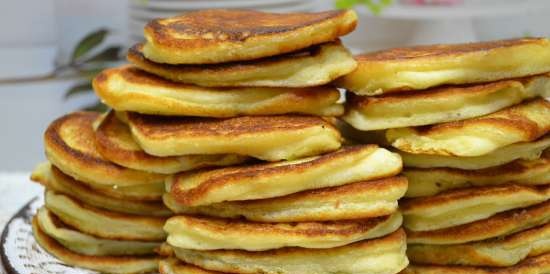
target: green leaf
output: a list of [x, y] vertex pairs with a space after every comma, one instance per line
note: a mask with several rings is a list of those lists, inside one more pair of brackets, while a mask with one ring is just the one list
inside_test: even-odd
[[97, 67], [82, 69], [78, 69], [78, 71], [79, 75], [86, 78], [91, 80], [92, 79], [106, 68], [106, 67], [101, 66], [103, 67]]
[[107, 29], [100, 29], [85, 36], [77, 45], [74, 49], [72, 54], [71, 61], [73, 63], [77, 61], [80, 58], [98, 45], [101, 44], [109, 32]]
[[97, 62], [101, 62], [114, 61], [120, 60], [120, 53], [123, 47], [119, 46], [111, 46], [96, 54], [84, 60], [83, 63]]
[[78, 94], [86, 93], [92, 91], [93, 89], [91, 83], [92, 82], [81, 82], [72, 86], [72, 87], [68, 89], [64, 95], [64, 99], [66, 100]]
[[91, 111], [102, 112], [106, 112], [109, 108], [104, 104], [99, 101], [97, 101], [97, 102], [83, 107], [82, 110]]
[[336, 0], [335, 3], [336, 8], [341, 9], [346, 9], [351, 8], [359, 3], [359, 0]]

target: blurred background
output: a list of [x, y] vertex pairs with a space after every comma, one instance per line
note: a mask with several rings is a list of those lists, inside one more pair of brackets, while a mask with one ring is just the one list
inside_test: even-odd
[[14, 1], [5, 0], [0, 5], [0, 132], [0, 172], [30, 171], [36, 163], [43, 160], [42, 133], [50, 121], [67, 112], [83, 108], [96, 109], [101, 107], [90, 90], [89, 81], [99, 70], [122, 61], [126, 47], [142, 39], [142, 28], [145, 23], [153, 18], [164, 17], [204, 8], [245, 8], [276, 12], [299, 12], [351, 7], [357, 10], [360, 17], [360, 23], [356, 31], [343, 40], [356, 53], [391, 47], [420, 44], [479, 41], [530, 36], [550, 36], [550, 1], [544, 0], [369, 0], [217, 0], [210, 1], [190, 0], [23, 0]]

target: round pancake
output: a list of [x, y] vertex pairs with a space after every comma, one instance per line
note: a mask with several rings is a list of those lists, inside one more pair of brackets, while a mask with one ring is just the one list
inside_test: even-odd
[[224, 272], [237, 273], [245, 273], [288, 274], [293, 273], [308, 274], [331, 273], [382, 273], [387, 274], [396, 273], [405, 268], [408, 262], [405, 252], [406, 246], [405, 233], [400, 229], [382, 238], [367, 240], [340, 247], [325, 249], [287, 248], [255, 252], [239, 250], [219, 250], [209, 251], [185, 249], [172, 247], [176, 257], [183, 261], [205, 269]]
[[298, 113], [325, 116], [335, 116], [343, 114], [345, 108], [338, 101], [341, 95], [336, 88], [329, 86], [321, 86], [302, 88], [263, 87], [243, 87], [237, 88], [203, 87], [187, 84], [174, 82], [164, 79], [131, 66], [123, 66], [105, 70], [96, 77], [93, 82], [94, 89], [103, 102], [118, 111], [132, 111], [147, 114], [173, 116], [224, 117], [231, 117], [247, 115], [272, 115], [292, 113]]
[[127, 125], [122, 122], [116, 117], [115, 112], [111, 111], [102, 119], [96, 130], [96, 147], [99, 153], [105, 158], [119, 165], [129, 168], [151, 172], [165, 174], [171, 174], [184, 171], [212, 166], [224, 166], [238, 164], [244, 162], [248, 158], [238, 155], [225, 154], [219, 155], [195, 155], [164, 157], [153, 156], [145, 153], [134, 140]]
[[517, 104], [526, 99], [533, 98], [546, 93], [550, 95], [550, 74], [541, 75], [509, 80], [504, 80], [490, 83], [473, 85], [439, 87], [412, 93], [383, 95], [375, 97], [354, 95], [353, 93], [347, 93], [346, 113], [342, 118], [356, 128], [362, 130], [377, 130], [434, 124], [467, 119], [489, 114], [510, 106]]
[[399, 202], [400, 208], [404, 216], [404, 225], [407, 229], [415, 231], [422, 231], [446, 228], [485, 219], [497, 213], [513, 209], [522, 208], [543, 202], [550, 199], [550, 186], [525, 186], [511, 184], [507, 185], [487, 186], [451, 190], [444, 192], [434, 196], [403, 199]]
[[337, 84], [342, 87], [361, 95], [375, 95], [396, 92], [411, 92], [445, 84], [464, 84], [490, 82], [500, 80], [544, 73], [550, 71], [550, 41], [545, 38], [521, 38], [517, 39], [461, 44], [417, 46], [405, 48], [396, 48], [355, 56], [359, 66], [355, 71], [343, 77]]
[[447, 190], [466, 187], [496, 185], [512, 183], [523, 185], [537, 185], [550, 184], [550, 151], [548, 148], [539, 159], [531, 160], [517, 160], [513, 162], [499, 166], [475, 170], [465, 170], [450, 168], [407, 168], [403, 171], [403, 175], [407, 177], [409, 184], [406, 197], [412, 197], [431, 196]]
[[35, 216], [32, 222], [33, 233], [34, 237], [40, 246], [46, 251], [67, 265], [79, 267], [107, 273], [118, 273], [122, 274], [133, 273], [149, 273], [157, 270], [158, 266], [159, 258], [155, 256], [92, 256], [79, 254], [69, 250], [64, 247], [41, 230], [38, 224], [37, 217]]
[[247, 61], [208, 65], [175, 65], [156, 63], [149, 60], [143, 55], [143, 44], [138, 44], [129, 49], [127, 59], [139, 68], [151, 73], [173, 81], [203, 86], [218, 87], [242, 87], [246, 86], [267, 87], [305, 87], [320, 86], [329, 83], [333, 80], [354, 70], [357, 65], [350, 53], [339, 41], [333, 41], [288, 54]]
[[523, 142], [510, 145], [497, 149], [487, 154], [479, 156], [471, 157], [443, 156], [439, 155], [415, 154], [399, 151], [405, 167], [431, 168], [442, 167], [446, 167], [467, 170], [474, 170], [488, 168], [506, 164], [518, 159], [527, 160], [534, 160], [539, 158], [544, 150], [550, 147], [550, 136], [546, 135], [533, 142]]
[[470, 119], [422, 127], [389, 129], [386, 134], [387, 139], [395, 148], [409, 153], [421, 154], [468, 157], [487, 154], [505, 146], [521, 142], [531, 142], [546, 134], [550, 129], [550, 102], [540, 98], [510, 107], [488, 115]]
[[207, 205], [227, 201], [236, 201], [262, 199], [282, 196], [306, 190], [343, 185], [356, 182], [388, 177], [398, 174], [402, 169], [400, 155], [374, 145], [363, 145], [347, 147], [335, 152], [319, 156], [290, 161], [283, 161], [275, 163], [264, 163], [252, 165], [186, 172], [169, 177], [166, 181], [171, 182], [171, 194], [178, 203], [187, 206], [194, 206]]
[[92, 185], [107, 186], [130, 186], [154, 184], [161, 184], [166, 176], [164, 175], [140, 171], [126, 168], [115, 164], [108, 161], [98, 153], [95, 143], [95, 134], [92, 127], [94, 122], [100, 117], [100, 114], [93, 112], [76, 112], [64, 116], [54, 121], [48, 128], [45, 133], [44, 139], [46, 155], [49, 161], [65, 173], [78, 180]]
[[271, 116], [246, 116], [223, 119], [192, 117], [170, 117], [145, 115], [134, 113], [128, 113], [127, 118], [133, 137], [146, 153], [157, 156], [174, 156], [194, 154], [219, 154], [232, 153], [251, 156], [264, 160], [273, 161], [295, 159], [319, 154], [336, 150], [341, 146], [341, 137], [338, 131], [329, 123], [319, 117], [291, 115]]
[[441, 229], [426, 231], [407, 231], [407, 240], [408, 244], [422, 244], [439, 245], [458, 244], [489, 239], [504, 236], [548, 223], [550, 223], [550, 201], [546, 201], [529, 207], [502, 212], [485, 219], [461, 225]]
[[259, 251], [289, 247], [318, 248], [332, 248], [346, 245], [363, 240], [381, 237], [396, 231], [402, 225], [402, 215], [398, 212], [392, 215], [368, 219], [345, 221], [317, 222], [283, 223], [261, 223], [239, 220], [222, 219], [209, 217], [193, 217], [183, 215], [169, 218], [163, 229], [168, 233], [167, 243], [175, 247], [187, 249], [206, 250], [235, 249], [253, 251]]
[[449, 245], [419, 245], [421, 244], [408, 245], [407, 254], [411, 262], [422, 264], [451, 265], [486, 266], [511, 266], [516, 264], [527, 257], [535, 256], [550, 252], [550, 223], [544, 225], [526, 230], [501, 238], [496, 238], [483, 241], [463, 244]]
[[142, 50], [146, 58], [158, 63], [181, 64], [201, 64], [248, 60], [283, 54], [306, 48], [313, 45], [331, 41], [354, 30], [357, 23], [357, 14], [351, 10], [332, 11], [313, 13], [269, 13], [251, 10], [225, 9], [212, 9], [191, 12], [175, 17], [153, 20], [145, 26], [144, 34], [147, 41]]
[[370, 218], [393, 214], [397, 209], [398, 201], [404, 194], [407, 188], [407, 180], [400, 176], [368, 181], [358, 182], [335, 187], [331, 187], [304, 191], [281, 197], [257, 200], [238, 201], [217, 203], [205, 206], [188, 207], [178, 204], [170, 193], [165, 194], [163, 198], [164, 202], [175, 214], [188, 214], [237, 219], [242, 218], [252, 221], [261, 222], [305, 222], [351, 220]]
[[139, 216], [135, 215], [118, 213], [102, 210], [85, 205], [71, 197], [51, 191], [46, 191], [45, 198], [45, 207], [54, 214], [64, 223], [80, 231], [90, 235], [106, 239], [118, 240], [147, 241], [155, 242], [162, 241], [167, 237], [162, 228], [166, 219], [159, 217]]
[[182, 262], [174, 258], [170, 258], [159, 261], [159, 270], [160, 274], [222, 274], [224, 273], [213, 271], [207, 270], [188, 264]]

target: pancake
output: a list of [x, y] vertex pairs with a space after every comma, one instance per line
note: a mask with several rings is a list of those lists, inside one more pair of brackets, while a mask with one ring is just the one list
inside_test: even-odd
[[548, 223], [550, 223], [550, 200], [530, 207], [502, 212], [485, 219], [461, 225], [440, 229], [428, 231], [407, 231], [407, 240], [408, 244], [420, 244], [441, 245], [458, 244], [489, 239], [504, 236]]
[[143, 56], [143, 45], [139, 44], [131, 47], [126, 58], [139, 68], [151, 73], [173, 81], [203, 86], [222, 87], [240, 87], [249, 86], [272, 87], [306, 87], [323, 85], [354, 70], [357, 65], [350, 53], [339, 41], [334, 41], [315, 46], [292, 53], [243, 62], [237, 62], [209, 65], [171, 65], [152, 62]]
[[501, 238], [497, 238], [484, 241], [463, 244], [451, 245], [409, 245], [407, 249], [407, 254], [411, 262], [423, 264], [452, 265], [487, 266], [512, 266], [529, 256], [535, 256], [550, 252], [550, 224], [540, 226]]
[[252, 156], [263, 160], [274, 161], [306, 157], [336, 150], [340, 147], [341, 137], [338, 131], [329, 123], [319, 117], [291, 115], [277, 116], [247, 116], [224, 119], [189, 117], [168, 117], [143, 115], [129, 112], [127, 116], [133, 137], [146, 153], [157, 156], [174, 156], [194, 154], [215, 154], [232, 153]]
[[533, 160], [518, 160], [504, 165], [476, 170], [465, 170], [450, 168], [407, 168], [402, 172], [407, 178], [409, 182], [409, 187], [407, 191], [406, 197], [412, 197], [431, 196], [447, 190], [466, 187], [496, 185], [512, 183], [523, 185], [537, 185], [550, 184], [550, 150], [546, 150], [541, 158]]
[[486, 115], [522, 102], [523, 100], [546, 94], [550, 97], [550, 74], [542, 75], [475, 85], [439, 87], [412, 93], [392, 94], [374, 97], [353, 95], [353, 93], [347, 93], [346, 113], [342, 118], [359, 130], [376, 130], [427, 125], [460, 120]]
[[43, 163], [35, 168], [31, 175], [31, 180], [38, 182], [47, 188], [79, 200], [94, 207], [116, 212], [141, 215], [154, 216], [168, 216], [172, 213], [165, 207], [161, 201], [137, 201], [118, 199], [114, 199], [86, 186], [87, 185], [83, 184], [64, 174], [58, 169], [49, 163]]
[[452, 190], [444, 192], [435, 196], [404, 199], [399, 202], [399, 204], [404, 216], [404, 225], [407, 229], [415, 231], [422, 231], [446, 228], [480, 220], [487, 218], [497, 213], [513, 209], [526, 207], [543, 202], [550, 199], [550, 186], [524, 186], [509, 184], [511, 185], [486, 186]]
[[527, 160], [534, 160], [539, 158], [544, 150], [550, 147], [550, 136], [546, 135], [533, 142], [523, 142], [510, 145], [497, 149], [487, 154], [479, 156], [471, 157], [443, 156], [439, 155], [415, 154], [398, 151], [402, 157], [404, 166], [409, 167], [427, 168], [444, 167], [456, 168], [466, 170], [474, 170], [488, 168], [506, 164], [518, 159]]
[[147, 241], [155, 242], [162, 241], [167, 237], [162, 228], [166, 219], [158, 217], [151, 217], [123, 214], [102, 210], [85, 205], [74, 199], [64, 195], [50, 191], [46, 191], [45, 198], [45, 206], [50, 211], [64, 223], [80, 231], [90, 235], [106, 239], [118, 240]]
[[352, 273], [365, 274], [369, 273], [391, 274], [396, 273], [405, 268], [408, 262], [405, 252], [406, 246], [405, 233], [400, 229], [382, 238], [367, 240], [336, 248], [324, 249], [286, 248], [255, 252], [239, 250], [219, 250], [209, 251], [173, 248], [176, 257], [183, 261], [205, 269], [224, 272], [237, 273], [255, 273], [276, 274], [294, 273], [307, 274], [340, 273]]
[[381, 237], [396, 231], [402, 224], [402, 215], [398, 212], [392, 215], [360, 220], [324, 222], [278, 223], [259, 223], [247, 221], [222, 219], [207, 217], [176, 216], [168, 219], [163, 229], [168, 233], [167, 243], [178, 248], [202, 250], [235, 249], [253, 251], [260, 251], [288, 247], [319, 248], [332, 248], [342, 246], [363, 240]]
[[169, 81], [131, 66], [123, 66], [118, 68], [106, 69], [93, 80], [94, 89], [103, 102], [118, 111], [133, 111], [146, 114], [173, 116], [226, 117], [249, 115], [272, 115], [292, 113], [312, 114], [322, 116], [333, 116], [343, 114], [344, 108], [342, 104], [337, 103], [341, 95], [336, 88], [328, 86], [320, 86], [304, 88], [262, 87], [244, 87], [236, 88], [202, 87]]
[[405, 48], [396, 48], [355, 56], [359, 66], [354, 72], [343, 77], [338, 85], [360, 95], [375, 95], [396, 92], [411, 92], [445, 84], [464, 84], [490, 82], [499, 80], [539, 74], [550, 71], [550, 41], [545, 38], [522, 38], [517, 39], [461, 44], [416, 46]]
[[149, 273], [157, 270], [158, 266], [159, 258], [155, 256], [93, 256], [80, 254], [67, 249], [60, 244], [41, 230], [35, 215], [32, 222], [33, 235], [40, 246], [46, 251], [67, 265], [79, 267], [107, 273], [118, 273], [122, 274], [135, 273]]
[[203, 269], [189, 264], [184, 263], [174, 258], [170, 258], [159, 261], [159, 270], [160, 274], [223, 274], [220, 272], [212, 271]]
[[129, 168], [156, 173], [169, 174], [212, 166], [224, 166], [238, 164], [243, 162], [248, 158], [241, 156], [232, 154], [210, 155], [195, 155], [164, 157], [157, 157], [145, 153], [134, 140], [127, 125], [122, 122], [116, 117], [115, 112], [111, 111], [107, 115], [101, 122], [96, 130], [96, 147], [99, 153], [105, 158], [119, 165]]
[[130, 169], [111, 163], [100, 155], [97, 150], [95, 143], [95, 134], [92, 127], [94, 121], [100, 117], [99, 113], [91, 112], [76, 112], [64, 116], [54, 121], [48, 128], [45, 133], [44, 140], [47, 159], [66, 174], [78, 180], [89, 184], [103, 186], [130, 186], [156, 184], [161, 184], [166, 176], [162, 175]]
[[505, 146], [522, 142], [531, 142], [546, 134], [550, 129], [550, 102], [540, 98], [487, 115], [470, 119], [422, 127], [391, 129], [387, 131], [386, 137], [393, 146], [403, 151], [415, 154], [421, 154], [468, 157], [475, 156], [480, 156], [494, 151]]
[[[480, 267], [458, 266], [444, 266], [422, 265], [410, 265], [403, 271], [399, 274], [519, 274], [517, 273], [526, 274], [545, 274], [550, 273], [550, 253], [546, 253], [538, 256], [527, 258], [512, 266], [506, 267]], [[183, 274], [188, 272], [181, 272], [177, 271], [181, 269], [185, 269], [184, 266], [177, 265], [170, 269], [176, 270], [175, 272], [162, 272], [162, 274]], [[210, 274], [215, 272], [189, 272], [190, 273]]]
[[357, 14], [351, 10], [332, 11], [313, 13], [268, 13], [250, 10], [226, 9], [212, 9], [189, 12], [179, 16], [151, 21], [145, 26], [144, 34], [147, 41], [142, 50], [146, 58], [158, 63], [181, 64], [201, 64], [248, 60], [283, 54], [306, 48], [310, 46], [331, 41], [354, 30], [357, 23]]
[[285, 161], [274, 163], [267, 163], [245, 166], [240, 166], [176, 174], [166, 180], [172, 184], [170, 192], [179, 204], [187, 206], [194, 206], [207, 205], [227, 201], [236, 201], [262, 199], [282, 196], [306, 190], [337, 186], [357, 182], [393, 176], [401, 171], [401, 160], [398, 154], [392, 153], [375, 145], [358, 146], [346, 147], [338, 151], [320, 156], [291, 161]]
[[407, 180], [403, 177], [392, 177], [376, 180], [353, 183], [340, 186], [310, 190], [292, 194], [286, 196], [266, 199], [217, 203], [205, 206], [190, 207], [182, 206], [175, 201], [169, 190], [163, 198], [166, 205], [174, 212], [178, 214], [189, 214], [237, 219], [241, 217], [248, 220], [259, 222], [304, 222], [350, 220], [370, 218], [393, 214], [397, 209], [397, 200], [403, 196], [407, 188]]

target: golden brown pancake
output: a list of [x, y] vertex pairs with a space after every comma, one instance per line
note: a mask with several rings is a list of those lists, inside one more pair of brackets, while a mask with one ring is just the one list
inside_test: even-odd
[[302, 88], [263, 87], [243, 87], [239, 88], [201, 87], [193, 85], [173, 82], [159, 77], [131, 66], [123, 66], [105, 70], [94, 79], [93, 84], [96, 92], [103, 102], [118, 111], [132, 111], [146, 114], [176, 116], [223, 117], [230, 117], [246, 115], [272, 115], [292, 113], [312, 114], [322, 116], [332, 116], [344, 114], [344, 106], [338, 102], [340, 94], [336, 88], [329, 86], [321, 86]]
[[306, 48], [313, 45], [331, 41], [354, 30], [357, 22], [357, 16], [353, 10], [330, 11], [314, 13], [268, 13], [250, 10], [226, 9], [212, 9], [191, 12], [171, 18], [153, 20], [146, 25], [144, 32], [147, 42], [142, 50], [146, 58], [158, 63], [181, 64], [201, 64], [248, 60], [283, 54]]
[[347, 93], [346, 113], [342, 118], [356, 128], [362, 130], [380, 130], [384, 129], [427, 125], [460, 120], [486, 115], [519, 103], [523, 100], [546, 94], [550, 97], [550, 73], [541, 75], [509, 80], [503, 80], [491, 83], [461, 86], [452, 86], [440, 87], [419, 91], [413, 93], [391, 94], [373, 97], [367, 96], [359, 96], [352, 93]]
[[159, 261], [159, 270], [160, 274], [224, 274], [221, 272], [211, 271], [200, 268], [196, 266], [184, 263], [174, 258], [170, 258]]
[[213, 155], [195, 155], [164, 157], [153, 156], [145, 153], [134, 140], [127, 125], [120, 121], [116, 116], [114, 111], [110, 111], [102, 120], [96, 130], [96, 147], [99, 153], [105, 158], [119, 165], [129, 168], [151, 172], [165, 174], [171, 174], [183, 171], [213, 166], [224, 166], [238, 164], [243, 162], [248, 159], [243, 156], [231, 154]]
[[430, 126], [389, 129], [386, 134], [388, 141], [395, 147], [407, 153], [467, 157], [480, 156], [494, 151], [505, 146], [517, 143], [534, 141], [550, 131], [550, 102], [540, 98], [510, 107], [488, 115], [470, 119], [439, 124]]
[[280, 197], [266, 199], [228, 202], [217, 203], [205, 206], [188, 207], [178, 204], [169, 191], [163, 198], [166, 205], [174, 212], [178, 214], [188, 214], [228, 218], [242, 218], [258, 222], [302, 222], [352, 220], [370, 218], [393, 214], [397, 209], [397, 200], [403, 196], [407, 188], [407, 180], [400, 176], [368, 181], [358, 182], [335, 187], [331, 187], [304, 191]]
[[416, 46], [405, 48], [396, 48], [355, 56], [359, 66], [355, 71], [341, 78], [338, 85], [360, 95], [375, 95], [394, 92], [411, 92], [445, 84], [465, 84], [491, 82], [499, 80], [539, 74], [550, 71], [550, 41], [545, 38], [523, 38], [517, 39], [461, 44]]
[[337, 78], [354, 70], [357, 65], [350, 53], [339, 41], [333, 41], [295, 52], [256, 60], [208, 65], [175, 65], [156, 63], [149, 60], [143, 55], [143, 44], [134, 45], [128, 52], [127, 59], [139, 68], [151, 73], [173, 81], [203, 86], [218, 87], [240, 87], [249, 86], [272, 87], [299, 87], [320, 86], [328, 83]]
[[159, 258], [155, 256], [92, 256], [79, 254], [69, 250], [64, 247], [52, 238], [46, 234], [40, 229], [36, 216], [34, 216], [32, 223], [33, 233], [34, 237], [40, 246], [47, 252], [54, 256], [65, 264], [108, 273], [118, 273], [122, 274], [135, 273], [149, 273], [157, 270]]
[[319, 117], [291, 115], [271, 116], [247, 116], [223, 119], [191, 117], [170, 117], [143, 115], [135, 113], [128, 113], [127, 118], [133, 137], [146, 153], [157, 156], [174, 156], [194, 154], [219, 154], [232, 153], [252, 156], [263, 160], [274, 161], [300, 158], [332, 151], [340, 147], [341, 137], [338, 131], [329, 123]]
[[426, 231], [407, 231], [407, 240], [408, 244], [424, 244], [439, 245], [458, 244], [489, 239], [504, 236], [548, 223], [550, 223], [550, 201], [546, 201], [529, 207], [502, 212], [485, 219], [461, 225], [441, 229]]
[[434, 196], [403, 199], [399, 203], [404, 216], [404, 225], [407, 229], [415, 231], [422, 231], [446, 228], [485, 219], [497, 213], [513, 209], [522, 208], [543, 202], [550, 199], [550, 185], [544, 186], [525, 186], [509, 184], [510, 185], [485, 186], [451, 190], [439, 194]]
[[187, 206], [199, 206], [228, 201], [238, 201], [270, 198], [283, 196], [301, 191], [343, 185], [351, 183], [393, 176], [401, 171], [401, 160], [398, 154], [392, 153], [375, 145], [364, 145], [360, 146], [347, 147], [335, 152], [319, 156], [290, 161], [283, 161], [275, 163], [267, 163], [245, 166], [241, 166], [181, 173], [170, 177], [166, 180], [172, 183], [170, 192], [178, 203]]

